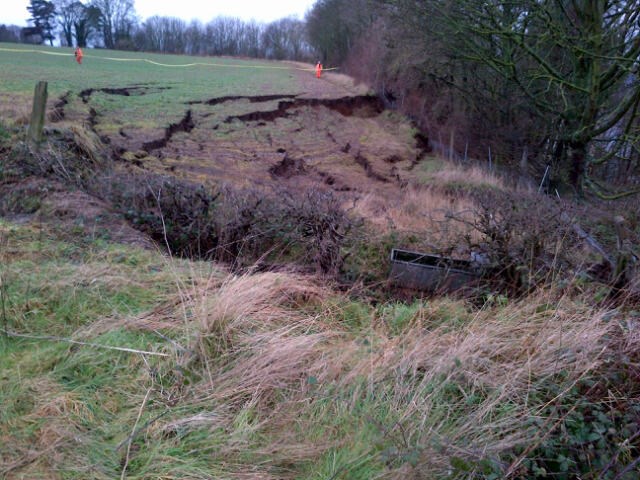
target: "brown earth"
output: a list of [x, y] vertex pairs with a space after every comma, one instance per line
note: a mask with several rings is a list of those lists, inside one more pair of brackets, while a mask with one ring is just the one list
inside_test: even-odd
[[383, 206], [386, 199], [396, 198], [413, 176], [412, 168], [426, 156], [429, 149], [428, 139], [415, 131], [411, 122], [385, 110], [382, 102], [376, 96], [368, 96], [364, 86], [354, 86], [351, 78], [330, 72], [318, 80], [310, 72], [292, 71], [292, 75], [296, 75], [301, 93], [228, 96], [194, 99], [185, 103], [182, 117], [164, 128], [123, 126], [119, 119], [120, 112], [101, 110], [98, 102], [93, 101], [94, 94], [125, 96], [153, 95], [166, 87], [138, 85], [127, 85], [110, 88], [87, 88], [74, 97], [68, 92], [51, 102], [49, 118], [54, 122], [83, 123], [93, 129], [112, 150], [114, 157], [122, 168], [159, 172], [203, 183], [227, 183], [243, 187], [288, 184], [293, 188], [319, 188], [333, 190], [349, 204], [363, 198], [378, 198]]
[[[166, 173], [200, 182], [221, 182], [244, 186], [262, 186], [278, 182], [287, 182], [297, 188], [326, 188], [337, 192], [350, 202], [365, 195], [375, 195], [383, 198], [394, 195], [405, 186], [412, 175], [411, 170], [425, 155], [429, 148], [425, 137], [416, 133], [410, 122], [384, 110], [383, 104], [377, 97], [365, 95], [363, 88], [353, 87], [352, 82], [342, 75], [328, 74], [319, 80], [305, 72], [295, 72], [300, 81], [302, 94], [229, 96], [193, 100], [186, 103], [183, 118], [161, 130], [141, 130], [124, 128], [105, 134], [101, 129], [101, 122], [109, 122], [110, 112], [98, 112], [91, 104], [91, 89], [82, 93], [90, 108], [89, 123], [114, 150], [116, 159], [131, 167]], [[141, 86], [100, 91], [109, 94], [144, 94]]]

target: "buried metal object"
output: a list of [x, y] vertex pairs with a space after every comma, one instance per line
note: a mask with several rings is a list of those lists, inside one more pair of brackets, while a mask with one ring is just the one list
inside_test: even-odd
[[390, 282], [397, 286], [417, 290], [451, 292], [473, 287], [477, 285], [484, 271], [482, 262], [455, 259], [436, 255], [421, 253], [398, 249], [392, 249], [390, 258], [391, 264]]

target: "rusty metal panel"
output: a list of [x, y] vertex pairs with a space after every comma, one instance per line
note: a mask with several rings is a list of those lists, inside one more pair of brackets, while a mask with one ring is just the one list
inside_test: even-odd
[[450, 292], [469, 287], [478, 282], [481, 275], [481, 271], [474, 262], [398, 249], [393, 249], [391, 253], [391, 267], [390, 280], [392, 284], [405, 288], [428, 291], [443, 291]]

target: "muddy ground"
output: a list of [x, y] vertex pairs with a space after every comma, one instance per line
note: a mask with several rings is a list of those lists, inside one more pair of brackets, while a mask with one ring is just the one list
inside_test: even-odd
[[366, 94], [366, 89], [354, 85], [342, 75], [328, 74], [319, 80], [307, 72], [292, 71], [298, 78], [301, 93], [240, 95], [193, 99], [184, 103], [184, 112], [165, 112], [167, 118], [179, 118], [162, 128], [127, 121], [126, 115], [117, 110], [101, 109], [101, 98], [117, 96], [154, 96], [171, 87], [128, 85], [109, 88], [88, 88], [79, 93], [66, 93], [55, 101], [50, 109], [49, 121], [56, 123], [81, 121], [96, 132], [110, 147], [116, 160], [124, 167], [164, 173], [204, 183], [229, 183], [240, 186], [267, 186], [275, 184], [287, 184], [296, 188], [323, 188], [332, 190], [349, 201], [369, 195], [387, 197], [405, 187], [412, 174], [412, 170], [429, 149], [425, 137], [417, 133], [410, 122], [387, 110], [377, 97]]

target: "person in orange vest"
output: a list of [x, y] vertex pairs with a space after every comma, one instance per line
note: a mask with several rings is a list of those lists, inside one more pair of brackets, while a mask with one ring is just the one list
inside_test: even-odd
[[83, 53], [80, 47], [78, 45], [75, 50], [75, 57], [78, 64], [82, 64]]
[[316, 67], [315, 72], [316, 70], [316, 76], [318, 79], [321, 78], [322, 71], [323, 67], [320, 61], [318, 61]]

